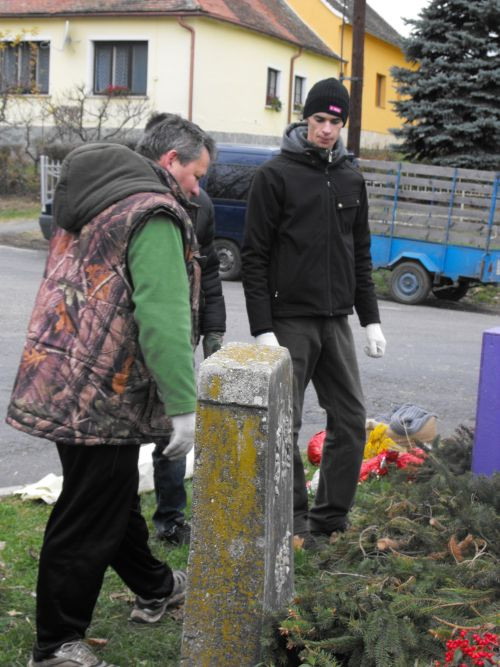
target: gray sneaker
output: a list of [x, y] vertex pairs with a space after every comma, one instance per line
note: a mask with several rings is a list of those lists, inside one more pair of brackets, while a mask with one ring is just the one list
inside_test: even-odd
[[128, 620], [138, 623], [146, 623], [153, 624], [158, 622], [163, 616], [168, 607], [180, 606], [184, 602], [186, 589], [187, 577], [185, 572], [178, 570], [173, 570], [174, 587], [170, 595], [166, 597], [158, 599], [151, 599], [149, 600], [136, 596], [134, 607]]
[[117, 665], [113, 665], [104, 661], [95, 656], [86, 643], [82, 640], [64, 643], [48, 658], [41, 660], [30, 659], [27, 667], [118, 667]]

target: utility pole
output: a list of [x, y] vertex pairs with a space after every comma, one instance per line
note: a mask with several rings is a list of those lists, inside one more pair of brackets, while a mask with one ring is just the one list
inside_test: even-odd
[[353, 35], [352, 52], [352, 69], [350, 99], [350, 106], [348, 136], [348, 148], [355, 156], [359, 156], [360, 148], [361, 119], [362, 101], [364, 58], [365, 24], [366, 0], [354, 0], [353, 5], [352, 28]]

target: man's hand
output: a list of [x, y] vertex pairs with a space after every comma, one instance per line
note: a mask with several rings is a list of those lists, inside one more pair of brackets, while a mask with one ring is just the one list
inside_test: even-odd
[[384, 356], [386, 345], [386, 341], [381, 329], [380, 324], [376, 323], [366, 325], [366, 333], [368, 345], [364, 347], [365, 352], [368, 356], [377, 358]]
[[275, 347], [279, 346], [279, 343], [274, 333], [272, 332], [266, 332], [255, 336], [255, 340], [258, 345], [266, 345], [270, 346]]
[[162, 455], [171, 460], [175, 460], [180, 459], [187, 455], [194, 445], [195, 412], [172, 416], [173, 431], [169, 443], [162, 452]]
[[202, 342], [204, 357], [205, 359], [210, 356], [221, 348], [223, 343], [223, 332], [208, 332], [203, 338], [203, 342]]

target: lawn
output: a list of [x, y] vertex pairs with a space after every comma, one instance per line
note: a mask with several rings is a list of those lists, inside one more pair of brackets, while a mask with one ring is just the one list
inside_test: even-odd
[[[35, 594], [38, 556], [46, 521], [52, 508], [44, 503], [36, 501], [22, 501], [18, 497], [12, 496], [0, 500], [0, 666], [5, 667], [26, 667], [30, 654], [35, 632]], [[106, 573], [104, 584], [87, 637], [95, 646], [94, 650], [103, 659], [124, 667], [172, 667], [178, 664], [180, 648], [182, 618], [178, 611], [164, 617], [159, 625], [152, 627], [128, 623], [128, 618], [134, 597], [112, 570]], [[169, 548], [152, 536], [151, 546], [156, 556], [161, 559], [166, 557], [172, 568], [185, 569], [187, 564], [188, 547]], [[143, 511], [151, 527], [150, 517], [154, 509], [154, 493], [142, 494]]]
[[3, 195], [0, 199], [0, 223], [5, 222], [9, 222], [13, 220], [38, 219], [40, 212], [40, 202], [38, 197], [25, 197], [10, 195]]

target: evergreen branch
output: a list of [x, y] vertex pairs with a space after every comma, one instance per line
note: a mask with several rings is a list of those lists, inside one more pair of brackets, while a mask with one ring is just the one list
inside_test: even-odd
[[366, 552], [363, 547], [362, 545], [362, 541], [365, 534], [366, 533], [372, 531], [370, 532], [375, 532], [378, 527], [377, 525], [371, 525], [361, 531], [358, 541], [359, 547], [362, 553], [363, 553], [363, 557], [366, 558], [367, 556]]
[[323, 571], [321, 577], [325, 574], [327, 574], [331, 576], [344, 576], [357, 577], [366, 579], [370, 579], [372, 578], [368, 576], [355, 573], [347, 572], [337, 572]]
[[432, 618], [440, 623], [441, 623], [456, 630], [465, 630], [469, 631], [482, 629], [484, 627], [481, 623], [480, 625], [468, 626], [461, 625], [449, 622], [434, 615]]

